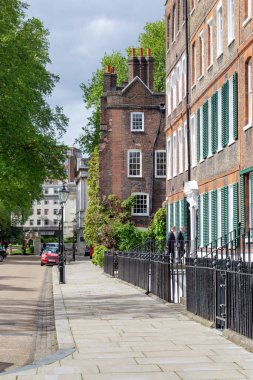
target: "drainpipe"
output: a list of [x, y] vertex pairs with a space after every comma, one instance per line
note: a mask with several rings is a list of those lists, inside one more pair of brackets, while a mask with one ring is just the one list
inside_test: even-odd
[[[190, 137], [191, 139], [190, 132], [190, 115], [189, 94], [190, 81], [189, 72], [189, 36], [188, 15], [188, 0], [184, 0], [184, 6], [185, 14], [184, 12], [185, 30], [185, 35], [186, 57], [186, 109], [187, 131], [187, 138], [188, 150], [187, 148], [188, 154], [188, 181], [191, 181], [191, 148]], [[188, 204], [188, 209], [187, 218], [188, 218], [187, 222], [188, 227], [187, 232], [187, 240], [189, 240], [190, 242], [191, 236], [191, 226], [190, 217], [189, 202]]]

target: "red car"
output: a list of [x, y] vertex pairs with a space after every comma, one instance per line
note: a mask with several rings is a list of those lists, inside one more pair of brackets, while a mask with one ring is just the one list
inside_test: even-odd
[[47, 248], [42, 252], [41, 257], [41, 266], [46, 265], [52, 265], [57, 264], [58, 266], [59, 260], [59, 252], [58, 248], [54, 247], [49, 247], [51, 248]]

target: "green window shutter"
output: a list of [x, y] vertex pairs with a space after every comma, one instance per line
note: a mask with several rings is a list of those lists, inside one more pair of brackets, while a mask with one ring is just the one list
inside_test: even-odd
[[200, 160], [200, 109], [198, 109], [197, 112], [197, 159], [199, 163]]
[[222, 89], [222, 146], [224, 147], [228, 144], [229, 132], [229, 82], [227, 81], [223, 84]]
[[226, 186], [221, 189], [221, 223], [222, 241], [222, 245], [226, 244], [227, 242], [228, 224], [228, 187]]
[[209, 241], [209, 230], [208, 219], [209, 221], [208, 214], [209, 214], [208, 209], [209, 208], [208, 201], [208, 193], [205, 193], [203, 196], [203, 244], [204, 246], [208, 245]]
[[167, 242], [168, 234], [169, 229], [170, 231], [169, 220], [169, 206], [167, 202], [166, 205], [166, 240]]
[[253, 228], [253, 172], [250, 172], [249, 176], [250, 186], [250, 206], [251, 208], [250, 213], [251, 215], [250, 226], [248, 227]]
[[212, 130], [212, 153], [214, 154], [218, 149], [218, 92], [217, 92], [212, 96], [211, 101], [211, 106], [212, 122], [212, 126], [211, 124]]
[[170, 230], [174, 225], [174, 206], [173, 201], [170, 205]]
[[233, 75], [233, 136], [235, 140], [238, 139], [238, 75], [236, 71]]
[[217, 240], [218, 234], [217, 217], [218, 213], [217, 206], [217, 190], [213, 190], [211, 194], [211, 206], [212, 208], [211, 213], [212, 211], [211, 220], [211, 225], [212, 223], [211, 232], [212, 230], [211, 242], [213, 243]]
[[198, 220], [197, 225], [197, 236], [198, 246], [202, 245], [201, 244], [201, 209], [200, 205], [201, 207], [201, 203], [200, 194], [198, 197], [198, 215], [197, 222]]
[[178, 200], [175, 204], [175, 225], [178, 232], [180, 227], [179, 224], [179, 210], [180, 212], [179, 206], [179, 202]]
[[[238, 209], [238, 183], [234, 183], [233, 186], [233, 229], [236, 230], [238, 229], [239, 216]], [[253, 181], [253, 176], [252, 179]]]
[[207, 158], [208, 152], [208, 101], [206, 101], [203, 106], [203, 157], [204, 159]]
[[245, 228], [245, 178], [243, 174], [240, 178], [240, 203], [241, 221], [241, 227], [244, 228]]
[[186, 198], [184, 198], [181, 202], [181, 225], [185, 227], [185, 239], [187, 236], [187, 232], [188, 228], [187, 221], [188, 221], [187, 214], [188, 207]]

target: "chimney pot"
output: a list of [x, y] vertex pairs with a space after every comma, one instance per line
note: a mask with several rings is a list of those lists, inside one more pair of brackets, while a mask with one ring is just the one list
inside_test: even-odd
[[106, 71], [104, 72], [109, 73], [111, 72], [111, 70], [110, 65], [107, 65], [106, 67]]
[[135, 48], [132, 48], [131, 51], [131, 56], [134, 57], [135, 57]]
[[140, 57], [144, 56], [143, 55], [143, 48], [140, 48], [139, 51]]
[[151, 49], [149, 48], [147, 48], [147, 57], [150, 57], [151, 55]]
[[114, 74], [115, 72], [115, 67], [112, 67], [111, 69], [111, 73]]

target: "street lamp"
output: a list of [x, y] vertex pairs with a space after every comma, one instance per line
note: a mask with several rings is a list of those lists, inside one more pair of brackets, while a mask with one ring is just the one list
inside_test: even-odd
[[59, 264], [59, 283], [64, 285], [65, 281], [65, 276], [64, 257], [64, 234], [63, 229], [64, 231], [63, 218], [63, 212], [64, 206], [67, 200], [69, 193], [68, 189], [64, 186], [66, 185], [64, 183], [62, 187], [58, 192], [59, 196], [59, 202], [61, 206], [61, 224], [60, 233], [60, 237], [59, 241], [61, 241], [60, 247]]
[[76, 218], [74, 218], [72, 222], [73, 228], [73, 239], [72, 254], [72, 258], [74, 262], [75, 260], [76, 246], [75, 242], [76, 243]]

